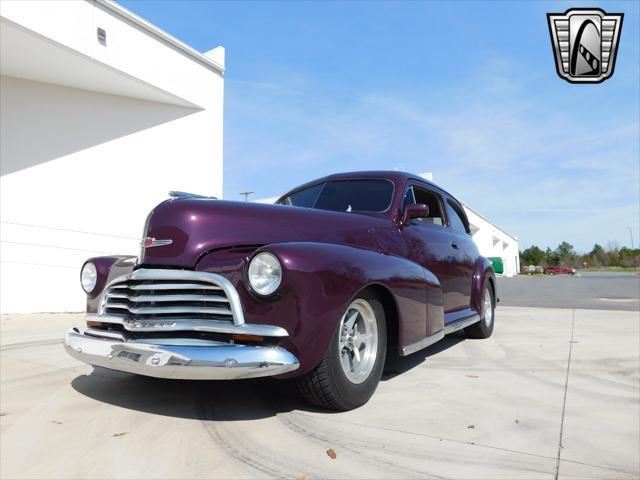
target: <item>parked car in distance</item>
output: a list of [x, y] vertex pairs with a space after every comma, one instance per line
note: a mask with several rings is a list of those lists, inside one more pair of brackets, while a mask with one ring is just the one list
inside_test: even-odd
[[109, 256], [89, 259], [81, 269], [81, 284], [87, 295], [86, 327], [70, 329], [63, 344], [72, 356], [91, 365], [154, 377], [181, 379], [234, 379], [265, 376], [295, 379], [304, 398], [321, 407], [340, 410], [353, 409], [367, 402], [377, 387], [387, 359], [408, 355], [441, 340], [446, 334], [463, 329], [468, 338], [488, 338], [492, 333], [495, 321], [496, 283], [491, 263], [477, 252], [462, 205], [445, 190], [419, 177], [404, 172], [360, 172], [333, 175], [312, 181], [287, 193], [273, 205], [226, 201], [179, 193], [155, 207], [146, 220], [140, 256]]
[[561, 274], [566, 274], [573, 275], [577, 272], [574, 268], [567, 266], [551, 266], [549, 267], [545, 267], [544, 270], [544, 274], [552, 275]]

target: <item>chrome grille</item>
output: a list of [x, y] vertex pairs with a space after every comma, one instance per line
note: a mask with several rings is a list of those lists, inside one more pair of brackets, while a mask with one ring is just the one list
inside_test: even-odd
[[163, 321], [178, 323], [182, 321], [205, 320], [228, 321], [236, 326], [244, 323], [241, 306], [236, 290], [226, 278], [213, 273], [179, 270], [155, 269], [139, 269], [126, 276], [120, 277], [111, 282], [104, 291], [100, 306], [100, 315], [112, 315], [124, 317], [141, 325]]

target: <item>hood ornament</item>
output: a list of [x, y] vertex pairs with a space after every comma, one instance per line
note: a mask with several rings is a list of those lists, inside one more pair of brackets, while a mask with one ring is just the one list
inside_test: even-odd
[[170, 191], [169, 196], [173, 199], [210, 199], [208, 200], [214, 199], [218, 198], [214, 196], [206, 196], [193, 193], [186, 192], [180, 191]]
[[168, 245], [172, 244], [174, 240], [168, 239], [157, 239], [153, 237], [144, 237], [139, 245], [143, 248], [149, 248]]

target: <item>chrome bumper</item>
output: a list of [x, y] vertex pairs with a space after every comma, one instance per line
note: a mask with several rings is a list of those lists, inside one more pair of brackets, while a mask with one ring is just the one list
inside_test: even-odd
[[64, 342], [65, 349], [72, 357], [91, 365], [132, 373], [159, 378], [201, 380], [250, 378], [277, 375], [295, 370], [299, 367], [298, 359], [284, 348], [240, 345], [223, 343], [208, 345], [157, 345], [134, 340], [124, 341], [107, 338], [100, 338], [71, 329], [67, 332]]

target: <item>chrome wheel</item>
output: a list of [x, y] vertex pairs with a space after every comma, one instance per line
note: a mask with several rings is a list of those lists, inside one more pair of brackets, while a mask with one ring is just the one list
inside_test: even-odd
[[378, 348], [378, 331], [376, 317], [372, 306], [364, 299], [358, 298], [350, 304], [340, 322], [340, 330], [339, 349], [340, 363], [345, 374], [349, 381], [355, 384], [360, 384], [368, 378], [375, 364]]
[[485, 289], [484, 304], [484, 321], [487, 327], [490, 327], [493, 320], [493, 302], [491, 292], [489, 288]]

